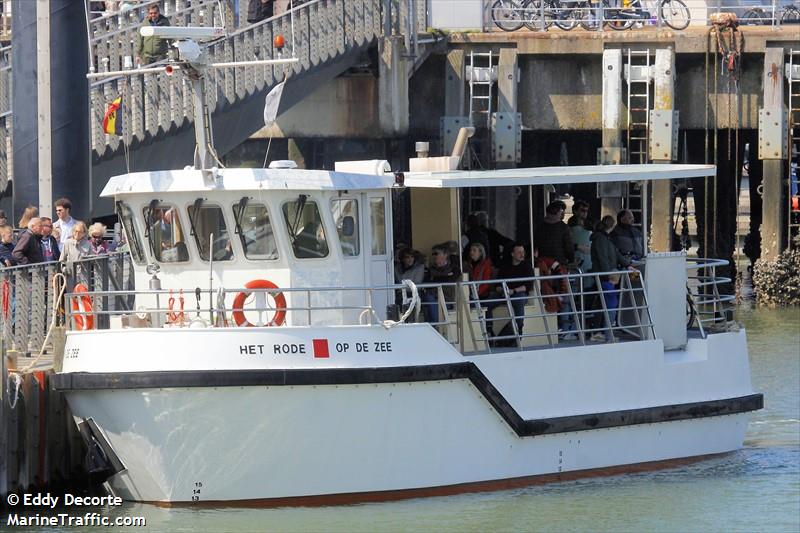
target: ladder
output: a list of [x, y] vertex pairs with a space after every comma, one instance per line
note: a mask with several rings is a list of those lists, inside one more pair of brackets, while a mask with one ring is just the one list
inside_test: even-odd
[[493, 109], [494, 85], [497, 80], [497, 62], [500, 56], [491, 51], [485, 52], [479, 52], [471, 51], [469, 57], [469, 64], [466, 70], [466, 74], [469, 85], [469, 120], [471, 126], [489, 128]]
[[786, 76], [788, 81], [789, 95], [789, 114], [788, 118], [789, 136], [789, 183], [788, 206], [787, 226], [788, 249], [794, 249], [798, 247], [795, 240], [800, 234], [800, 108], [800, 50], [791, 49], [789, 53], [789, 60], [786, 66]]
[[[649, 117], [652, 101], [651, 95], [653, 78], [653, 66], [654, 56], [649, 49], [645, 50], [637, 50], [627, 49], [626, 63], [624, 69], [625, 78], [627, 83], [627, 118], [626, 143], [628, 163], [633, 164], [644, 164], [648, 162], [649, 122]], [[632, 211], [637, 225], [641, 224], [642, 205], [641, 186], [636, 183], [629, 183], [624, 198], [624, 207]]]

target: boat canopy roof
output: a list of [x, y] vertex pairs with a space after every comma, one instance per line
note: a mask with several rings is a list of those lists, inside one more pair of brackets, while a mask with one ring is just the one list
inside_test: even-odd
[[281, 190], [311, 190], [344, 191], [384, 189], [392, 187], [396, 181], [392, 174], [377, 175], [317, 170], [285, 169], [231, 168], [218, 170], [218, 178], [214, 184], [209, 185], [204, 181], [201, 171], [192, 169], [139, 172], [120, 175], [111, 178], [101, 193], [101, 197], [120, 196], [142, 193], [224, 191]]
[[664, 164], [637, 164], [633, 165], [612, 165], [568, 166], [471, 171], [438, 171], [406, 173], [404, 183], [408, 187], [443, 188], [521, 186], [530, 185], [553, 185], [562, 184], [646, 181], [668, 179], [680, 179], [713, 176], [716, 171], [714, 165]]

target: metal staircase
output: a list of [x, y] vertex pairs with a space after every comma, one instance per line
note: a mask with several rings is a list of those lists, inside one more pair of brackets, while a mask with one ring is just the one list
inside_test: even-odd
[[791, 49], [789, 53], [789, 60], [786, 65], [786, 74], [789, 91], [789, 114], [788, 118], [789, 134], [789, 174], [790, 180], [789, 184], [787, 225], [788, 249], [798, 248], [795, 239], [800, 233], [800, 204], [800, 183], [797, 182], [800, 178], [800, 50]]

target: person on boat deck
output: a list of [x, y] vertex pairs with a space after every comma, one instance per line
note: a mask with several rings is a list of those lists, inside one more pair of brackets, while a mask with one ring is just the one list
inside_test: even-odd
[[48, 217], [41, 217], [42, 228], [40, 240], [43, 258], [44, 262], [56, 262], [60, 256], [60, 253], [57, 239], [52, 235], [53, 229], [53, 221]]
[[424, 282], [425, 276], [425, 270], [424, 261], [419, 253], [410, 248], [404, 248], [398, 255], [398, 260], [395, 264], [395, 277], [396, 283], [401, 283], [405, 280], [409, 280], [416, 284], [420, 284]]
[[[493, 267], [491, 259], [487, 257], [484, 245], [478, 242], [470, 243], [469, 250], [469, 258], [468, 262], [469, 268], [469, 281], [481, 281], [493, 279]], [[482, 300], [490, 296], [491, 290], [491, 284], [481, 284], [477, 286], [477, 293], [478, 299]], [[469, 298], [474, 300], [474, 293], [470, 288]]]
[[17, 243], [12, 252], [12, 256], [18, 265], [41, 263], [43, 259], [40, 242], [41, 228], [41, 219], [38, 217], [34, 217], [29, 220], [27, 229], [20, 234]]
[[[616, 225], [613, 216], [607, 215], [597, 224], [591, 238], [591, 245], [592, 267], [594, 272], [603, 273], [615, 271], [629, 267], [631, 263], [630, 259], [623, 255], [611, 239], [610, 235]], [[609, 287], [610, 275], [600, 277], [604, 293], [608, 290], [614, 290], [613, 284]], [[598, 332], [592, 335], [591, 341], [601, 341], [607, 339], [602, 333]], [[604, 297], [607, 305], [614, 300]], [[605, 322], [605, 318], [600, 314], [600, 323]], [[594, 307], [600, 308], [602, 307], [598, 301]], [[596, 319], [593, 327], [598, 327]], [[608, 327], [614, 324], [613, 319]], [[612, 319], [610, 312], [608, 319]], [[614, 313], [614, 320], [617, 314]]]
[[556, 262], [560, 265], [550, 265], [551, 270], [562, 270], [557, 267], [562, 265], [566, 274], [566, 267], [575, 260], [575, 249], [570, 229], [563, 221], [566, 209], [565, 202], [556, 199], [546, 207], [546, 215], [535, 230], [534, 237], [534, 242], [539, 252], [540, 259], [550, 263]]
[[16, 265], [16, 260], [13, 258], [12, 253], [15, 245], [13, 241], [13, 229], [8, 224], [0, 226], [0, 266], [5, 267], [10, 267]]
[[[161, 60], [166, 59], [169, 47], [169, 41], [156, 36], [142, 36], [137, 33], [137, 38], [135, 52], [137, 65], [147, 65]], [[155, 3], [148, 7], [147, 22], [150, 26], [170, 26], [170, 20], [161, 14], [159, 5]]]
[[[529, 261], [526, 261], [526, 251], [523, 243], [515, 243], [511, 249], [511, 258], [510, 262], [500, 267], [497, 278], [501, 280], [508, 280], [506, 284], [509, 299], [514, 315], [519, 336], [523, 333], [524, 317], [525, 313], [524, 309], [533, 286], [534, 271]], [[505, 299], [505, 293], [501, 284], [496, 284], [491, 298], [497, 300], [488, 303], [486, 315], [487, 328], [492, 336], [506, 337], [513, 335], [513, 327], [511, 322], [505, 325], [499, 333], [493, 333], [493, 311], [496, 307], [508, 305]], [[495, 343], [500, 346], [514, 346], [517, 342], [513, 339], [501, 339]]]
[[619, 212], [617, 216], [617, 226], [610, 235], [611, 239], [622, 254], [629, 258], [636, 260], [644, 257], [643, 250], [643, 235], [641, 231], [633, 225], [634, 221], [634, 215], [630, 210], [624, 209]]
[[38, 208], [32, 205], [28, 205], [25, 209], [21, 218], [18, 223], [18, 229], [23, 230], [23, 231], [28, 229], [30, 220], [35, 217], [38, 217]]
[[486, 234], [488, 239], [488, 247], [486, 247], [487, 258], [491, 259], [493, 265], [498, 266], [507, 260], [514, 242], [513, 240], [505, 236], [493, 228], [488, 227], [488, 215], [484, 212], [477, 212], [479, 224], [478, 228]]
[[[432, 252], [432, 263], [429, 268], [425, 279], [425, 283], [457, 283], [461, 277], [461, 270], [452, 258], [448, 244], [441, 244], [433, 247]], [[422, 294], [424, 316], [427, 322], [439, 322], [438, 287], [430, 287]], [[455, 301], [455, 286], [444, 286], [442, 290], [443, 297], [448, 308], [452, 308]]]
[[8, 220], [6, 215], [4, 211], [0, 209], [0, 227], [8, 225]]
[[584, 273], [590, 272], [592, 267], [591, 258], [591, 236], [592, 232], [591, 227], [588, 222], [589, 204], [582, 200], [578, 200], [572, 205], [573, 216], [569, 219], [568, 223], [575, 250], [575, 259], [577, 267]]
[[466, 239], [465, 254], [468, 258], [470, 250], [470, 246], [474, 243], [478, 243], [482, 245], [485, 253], [489, 248], [489, 240], [488, 235], [480, 226], [478, 214], [474, 213], [468, 216], [466, 220], [466, 230], [463, 237]]

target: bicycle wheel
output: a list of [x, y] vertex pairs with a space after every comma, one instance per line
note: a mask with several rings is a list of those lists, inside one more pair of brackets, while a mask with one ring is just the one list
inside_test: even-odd
[[491, 11], [492, 20], [497, 27], [504, 31], [508, 32], [520, 29], [523, 25], [522, 12], [523, 14], [523, 3], [519, 0], [496, 0], [492, 6]]
[[523, 17], [524, 25], [529, 29], [533, 31], [540, 31], [545, 30], [553, 24], [550, 8], [546, 5], [543, 11], [541, 0], [531, 0], [526, 3], [523, 12]]
[[800, 23], [800, 9], [794, 6], [785, 6], [783, 9], [783, 13], [780, 20], [781, 24], [796, 24]]
[[556, 26], [562, 30], [569, 31], [576, 27], [578, 23], [578, 19], [575, 18], [575, 9], [564, 7], [559, 0], [554, 0], [552, 5], [553, 13], [553, 21]]
[[662, 0], [659, 7], [660, 11], [659, 15], [664, 23], [671, 28], [677, 30], [684, 30], [690, 23], [690, 14], [688, 9], [682, 0]]
[[742, 17], [742, 24], [747, 25], [757, 25], [764, 24], [767, 17], [764, 11], [760, 8], [754, 8], [747, 11]]
[[619, 31], [626, 30], [632, 27], [636, 19], [627, 15], [633, 15], [634, 11], [632, 8], [605, 8], [604, 4], [604, 16], [605, 22], [611, 29]]
[[603, 0], [602, 7], [593, 5], [592, 2], [587, 2], [582, 4], [579, 10], [579, 18], [580, 24], [585, 30], [590, 31], [597, 30], [601, 17], [600, 10], [608, 7], [607, 1]]

